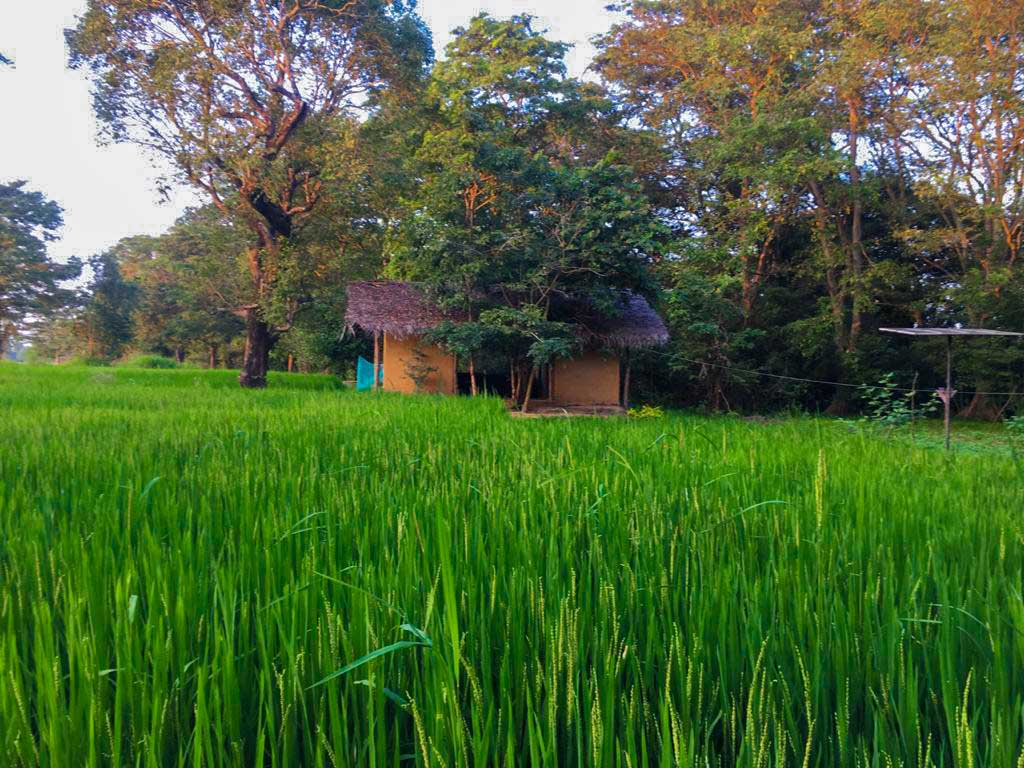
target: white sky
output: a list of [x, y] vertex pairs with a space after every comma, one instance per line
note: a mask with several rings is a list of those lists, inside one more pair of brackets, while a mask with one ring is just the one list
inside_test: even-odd
[[[0, 28], [0, 52], [15, 60], [16, 68], [0, 67], [0, 182], [22, 179], [63, 206], [66, 220], [62, 239], [51, 246], [51, 253], [60, 260], [74, 254], [83, 258], [101, 251], [121, 238], [132, 234], [156, 234], [166, 229], [189, 203], [200, 200], [185, 188], [177, 191], [170, 202], [161, 204], [155, 185], [160, 162], [131, 145], [98, 146], [88, 87], [83, 75], [67, 70], [62, 29], [74, 25], [76, 15], [83, 10], [86, 0], [39, 0], [25, 4], [0, 0], [4, 6]], [[482, 10], [498, 17], [527, 12], [537, 17], [536, 29], [547, 28], [550, 37], [575, 44], [567, 60], [571, 72], [579, 76], [587, 66], [593, 53], [588, 38], [607, 29], [613, 17], [603, 7], [609, 0], [486, 0], [420, 0], [419, 11], [433, 32], [436, 52], [440, 55], [452, 29], [465, 23]]]

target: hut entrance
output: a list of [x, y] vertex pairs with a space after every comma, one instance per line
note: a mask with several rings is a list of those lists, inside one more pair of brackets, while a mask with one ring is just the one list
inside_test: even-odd
[[[507, 363], [500, 367], [494, 366], [476, 369], [476, 378], [478, 394], [487, 394], [509, 399], [513, 397], [513, 385], [511, 372]], [[551, 385], [551, 377], [550, 366], [543, 366], [534, 381], [530, 400], [545, 400], [550, 398]], [[457, 393], [461, 395], [468, 395], [472, 394], [470, 375], [464, 364], [460, 362], [459, 369], [457, 373]], [[520, 386], [525, 386], [525, 376], [522, 381]]]

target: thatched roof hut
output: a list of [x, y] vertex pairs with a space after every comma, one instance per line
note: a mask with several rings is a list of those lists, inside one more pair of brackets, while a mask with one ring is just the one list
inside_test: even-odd
[[[422, 288], [413, 283], [386, 281], [350, 282], [345, 320], [348, 329], [357, 327], [370, 333], [381, 332], [398, 339], [419, 335], [446, 320], [459, 321], [460, 317], [442, 312], [429, 298]], [[630, 349], [664, 344], [668, 339], [668, 332], [663, 321], [644, 298], [630, 291], [623, 291], [619, 307], [614, 314], [597, 312], [593, 307], [563, 299], [553, 304], [552, 319], [570, 319], [578, 323], [587, 344], [624, 349]]]

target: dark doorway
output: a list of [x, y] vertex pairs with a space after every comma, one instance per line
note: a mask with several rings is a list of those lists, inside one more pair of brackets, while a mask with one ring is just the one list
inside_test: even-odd
[[[511, 376], [509, 371], [481, 371], [477, 370], [476, 375], [478, 393], [497, 396], [507, 399], [512, 396]], [[544, 366], [539, 371], [533, 385], [531, 399], [543, 400], [550, 398], [550, 366]], [[470, 377], [468, 371], [460, 370], [457, 373], [457, 393], [461, 395], [471, 395]]]

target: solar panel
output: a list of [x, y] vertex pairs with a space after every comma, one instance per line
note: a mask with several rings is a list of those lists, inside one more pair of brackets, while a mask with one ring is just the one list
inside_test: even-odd
[[971, 336], [975, 337], [990, 336], [1019, 337], [1024, 335], [1024, 333], [974, 328], [878, 328], [882, 332], [913, 336]]
[[1022, 337], [1023, 333], [973, 328], [942, 328], [938, 327], [924, 328], [879, 328], [881, 332], [891, 333], [915, 337], [946, 337], [946, 386], [937, 390], [944, 405], [944, 421], [945, 443], [946, 449], [950, 450], [951, 440], [951, 401], [956, 392], [952, 386], [952, 352], [953, 344], [952, 337]]

